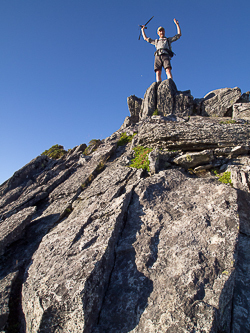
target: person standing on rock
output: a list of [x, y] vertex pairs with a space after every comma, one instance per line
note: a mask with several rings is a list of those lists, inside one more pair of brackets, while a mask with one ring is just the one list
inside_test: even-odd
[[172, 69], [170, 61], [173, 54], [171, 47], [171, 43], [177, 40], [181, 37], [181, 30], [179, 24], [179, 23], [175, 18], [174, 21], [175, 25], [176, 23], [177, 30], [177, 34], [173, 37], [165, 37], [165, 30], [162, 26], [157, 29], [157, 34], [159, 35], [159, 39], [154, 40], [146, 36], [145, 31], [145, 25], [143, 25], [141, 29], [144, 40], [148, 42], [156, 47], [155, 58], [154, 66], [154, 70], [156, 74], [156, 80], [157, 82], [161, 82], [161, 78], [162, 66], [165, 69], [168, 79], [173, 79], [172, 73], [171, 70]]

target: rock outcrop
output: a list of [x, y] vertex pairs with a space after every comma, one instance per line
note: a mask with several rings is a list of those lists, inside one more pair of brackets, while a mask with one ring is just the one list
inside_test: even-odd
[[[205, 108], [204, 100], [195, 100], [189, 92], [178, 92], [173, 83], [166, 80], [159, 85], [153, 84], [147, 91], [143, 101], [134, 97], [129, 99], [131, 114], [120, 129], [104, 140], [92, 140], [88, 147], [84, 144], [74, 148], [61, 158], [56, 160], [43, 155], [36, 158], [14, 174], [10, 179], [0, 186], [0, 249], [1, 253], [0, 266], [0, 331], [7, 333], [13, 332], [28, 333], [67, 333], [184, 332], [214, 333], [218, 332], [250, 332], [250, 213], [250, 126], [247, 119], [223, 117], [206, 117], [192, 114]], [[159, 115], [153, 115], [156, 108]]]
[[[213, 117], [232, 117], [234, 108], [234, 119], [239, 119], [240, 115], [242, 119], [249, 120], [249, 92], [241, 94], [241, 90], [237, 87], [233, 88], [224, 88], [211, 91], [202, 98], [198, 98], [194, 99], [189, 90], [185, 91], [178, 91], [177, 87], [172, 79], [168, 79], [159, 83], [155, 82], [146, 90], [143, 100], [133, 95], [128, 98], [128, 105], [132, 121], [126, 121], [127, 125], [131, 125], [137, 117], [141, 120], [154, 115], [168, 116], [173, 114], [181, 117], [185, 116], [198, 115]], [[134, 107], [136, 102], [137, 108]], [[245, 115], [244, 110], [247, 110]]]
[[236, 120], [241, 119], [245, 120], [250, 121], [250, 103], [235, 103], [233, 106], [233, 119]]
[[241, 92], [239, 88], [235, 87], [237, 88], [229, 89], [230, 88], [218, 89], [206, 94], [202, 103], [201, 111], [201, 115], [206, 116], [217, 116], [222, 117], [227, 115], [228, 116], [232, 116], [232, 106], [239, 100], [241, 96]]
[[177, 88], [173, 80], [169, 79], [164, 81], [160, 83], [154, 82], [147, 90], [145, 94], [139, 116], [140, 116], [140, 120], [145, 119], [150, 116], [154, 114], [164, 116], [168, 116], [173, 114], [177, 116], [188, 116], [192, 114], [194, 105], [193, 98], [190, 91], [181, 92], [177, 90]]

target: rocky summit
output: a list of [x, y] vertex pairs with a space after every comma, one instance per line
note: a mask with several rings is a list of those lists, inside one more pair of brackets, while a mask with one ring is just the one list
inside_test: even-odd
[[82, 144], [68, 151], [57, 145], [31, 161], [0, 186], [0, 333], [125, 333], [130, 332], [139, 333], [203, 333], [250, 332], [250, 112], [249, 92], [244, 93], [238, 88], [223, 88], [211, 92], [202, 98], [193, 98], [190, 91], [179, 92], [173, 80], [166, 80], [161, 83], [153, 83], [147, 90], [143, 99], [133, 95], [127, 98], [130, 113], [119, 130], [103, 140], [92, 140], [88, 146]]

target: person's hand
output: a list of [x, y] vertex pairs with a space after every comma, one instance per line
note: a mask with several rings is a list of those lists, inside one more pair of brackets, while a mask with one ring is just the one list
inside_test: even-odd
[[174, 23], [177, 25], [179, 25], [179, 24], [178, 20], [174, 19]]
[[141, 30], [144, 30], [145, 29], [145, 25], [142, 25], [141, 28]]

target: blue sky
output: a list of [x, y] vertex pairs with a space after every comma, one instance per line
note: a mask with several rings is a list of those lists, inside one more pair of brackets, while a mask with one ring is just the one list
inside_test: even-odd
[[173, 1], [137, 0], [106, 0], [87, 1], [83, 0], [0, 0], [0, 184], [11, 177], [13, 173], [54, 144], [61, 144], [67, 149], [94, 139], [103, 139], [110, 135], [120, 127], [129, 113], [126, 100], [128, 96], [133, 95], [143, 98], [145, 91], [156, 78], [153, 69], [154, 47], [143, 40], [138, 41], [139, 31], [138, 24], [144, 24], [154, 15], [145, 33], [152, 38], [157, 38], [156, 30], [159, 25], [165, 27], [167, 37], [175, 35], [176, 29], [173, 19], [178, 19], [182, 30], [182, 38], [173, 44], [173, 50], [176, 54], [172, 61], [173, 75], [178, 90], [190, 90], [194, 98], [200, 98], [213, 89], [238, 86], [243, 92], [250, 91], [249, 66], [250, 2], [246, 0], [177, 0]]

